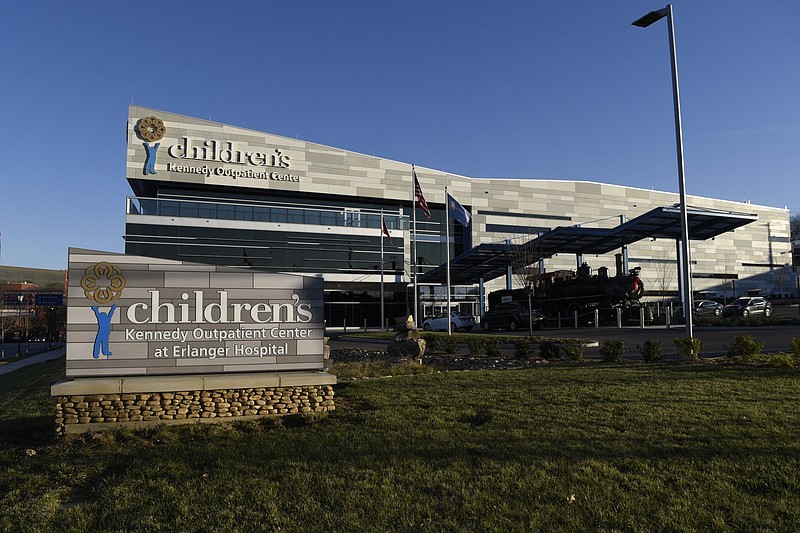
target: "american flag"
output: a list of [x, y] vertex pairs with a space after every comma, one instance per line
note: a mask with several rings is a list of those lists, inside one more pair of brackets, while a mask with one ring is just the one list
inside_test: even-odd
[[429, 219], [431, 218], [431, 213], [426, 201], [424, 197], [419, 183], [416, 174], [415, 170], [412, 171], [413, 175], [415, 188], [415, 193], [419, 207], [421, 207], [424, 212], [425, 216]]
[[381, 218], [382, 230], [383, 232], [388, 238], [390, 244], [393, 244], [392, 238], [390, 234], [384, 218], [381, 214]]

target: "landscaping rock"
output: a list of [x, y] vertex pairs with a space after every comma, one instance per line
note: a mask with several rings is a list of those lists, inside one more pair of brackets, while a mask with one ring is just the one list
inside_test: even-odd
[[411, 359], [416, 360], [420, 358], [424, 355], [426, 346], [426, 341], [422, 339], [413, 339], [409, 340], [390, 343], [386, 352], [388, 356], [403, 359]]
[[393, 331], [397, 332], [393, 339], [387, 347], [387, 356], [399, 358], [417, 360], [423, 357], [427, 343], [421, 338], [412, 316], [410, 315], [404, 319], [397, 319]]

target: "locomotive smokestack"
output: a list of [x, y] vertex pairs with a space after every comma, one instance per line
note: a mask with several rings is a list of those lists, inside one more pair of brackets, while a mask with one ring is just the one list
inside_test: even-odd
[[619, 253], [617, 253], [616, 255], [615, 253], [616, 267], [616, 276], [624, 276], [625, 274], [623, 271], [623, 254]]

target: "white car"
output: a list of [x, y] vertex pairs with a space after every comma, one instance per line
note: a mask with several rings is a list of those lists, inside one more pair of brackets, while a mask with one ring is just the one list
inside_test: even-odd
[[[453, 311], [450, 313], [449, 320], [451, 324], [451, 331], [463, 330], [468, 331], [472, 330], [476, 325], [474, 316]], [[448, 331], [448, 317], [443, 314], [441, 314], [434, 317], [425, 319], [423, 323], [423, 329], [426, 331]]]

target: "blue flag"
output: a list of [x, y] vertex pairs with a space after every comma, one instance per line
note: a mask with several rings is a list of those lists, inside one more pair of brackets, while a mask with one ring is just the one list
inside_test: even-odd
[[447, 197], [449, 213], [449, 216], [461, 223], [465, 227], [469, 226], [471, 219], [471, 215], [454, 197], [447, 193]]

